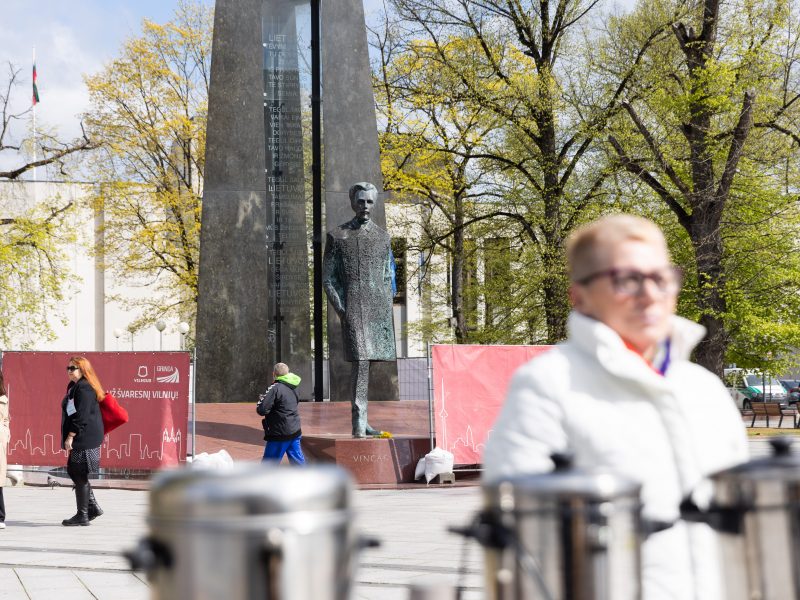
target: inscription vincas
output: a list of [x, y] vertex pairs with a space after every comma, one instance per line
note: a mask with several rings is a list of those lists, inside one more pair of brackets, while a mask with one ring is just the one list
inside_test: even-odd
[[353, 455], [353, 462], [361, 463], [372, 462], [378, 462], [391, 460], [390, 455], [380, 454], [359, 454], [357, 455]]

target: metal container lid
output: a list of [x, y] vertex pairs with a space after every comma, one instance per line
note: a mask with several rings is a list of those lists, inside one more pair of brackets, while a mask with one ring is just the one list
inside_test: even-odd
[[800, 453], [792, 451], [792, 441], [788, 436], [769, 439], [773, 455], [749, 461], [711, 476], [714, 486], [712, 502], [716, 507], [751, 508], [791, 504], [797, 505], [796, 491], [800, 485]]
[[570, 468], [571, 462], [570, 457], [554, 454], [553, 458], [556, 468], [552, 472], [511, 477], [484, 484], [484, 497], [487, 505], [499, 507], [504, 510], [514, 509], [507, 506], [511, 494], [514, 498], [514, 508], [523, 509], [533, 500], [583, 499], [589, 502], [606, 502], [624, 498], [638, 499], [641, 487], [639, 483], [606, 470], [586, 470]]
[[793, 451], [792, 446], [794, 440], [787, 436], [770, 438], [769, 444], [772, 448], [772, 455], [755, 459], [717, 473], [713, 478], [730, 476], [749, 477], [757, 479], [800, 479], [800, 453]]
[[298, 468], [273, 465], [249, 464], [222, 471], [193, 468], [185, 468], [162, 473], [154, 481], [150, 496], [150, 515], [152, 519], [162, 519], [179, 521], [303, 512], [327, 512], [349, 508], [352, 485], [349, 475], [341, 468], [331, 465], [317, 465]]

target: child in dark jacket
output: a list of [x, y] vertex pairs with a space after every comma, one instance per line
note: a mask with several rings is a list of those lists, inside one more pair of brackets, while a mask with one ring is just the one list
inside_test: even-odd
[[258, 414], [264, 417], [262, 421], [265, 434], [263, 438], [266, 442], [262, 462], [274, 461], [279, 463], [286, 453], [291, 463], [299, 465], [305, 464], [305, 459], [301, 447], [301, 436], [300, 417], [298, 407], [299, 400], [295, 391], [302, 378], [290, 372], [288, 366], [283, 363], [277, 363], [273, 370], [274, 381], [264, 394], [260, 395], [256, 409]]

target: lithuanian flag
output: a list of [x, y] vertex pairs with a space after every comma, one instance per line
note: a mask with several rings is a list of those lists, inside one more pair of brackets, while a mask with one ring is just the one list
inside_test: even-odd
[[36, 66], [34, 62], [32, 73], [32, 105], [36, 105], [40, 101], [39, 96], [37, 85], [37, 75]]

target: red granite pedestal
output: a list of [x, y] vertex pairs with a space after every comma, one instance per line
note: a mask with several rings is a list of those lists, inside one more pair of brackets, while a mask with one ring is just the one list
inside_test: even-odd
[[[300, 407], [303, 451], [309, 462], [325, 462], [338, 464], [348, 470], [360, 485], [412, 483], [417, 461], [430, 451], [429, 428], [429, 407], [427, 401], [399, 401], [395, 402], [370, 402], [370, 423], [377, 428], [392, 432], [394, 438], [353, 439], [350, 434], [351, 424], [351, 407], [349, 402], [301, 402]], [[257, 461], [261, 459], [264, 445], [261, 418], [255, 412], [254, 403], [230, 404], [197, 404], [197, 451], [212, 453], [224, 448], [237, 460]]]
[[358, 484], [383, 484], [410, 483], [414, 481], [414, 473], [418, 461], [430, 451], [430, 443], [429, 438], [407, 436], [399, 436], [391, 438], [377, 438], [355, 439], [350, 436], [334, 435], [304, 435], [302, 439], [303, 452], [309, 462], [321, 462], [334, 463], [348, 470]]

